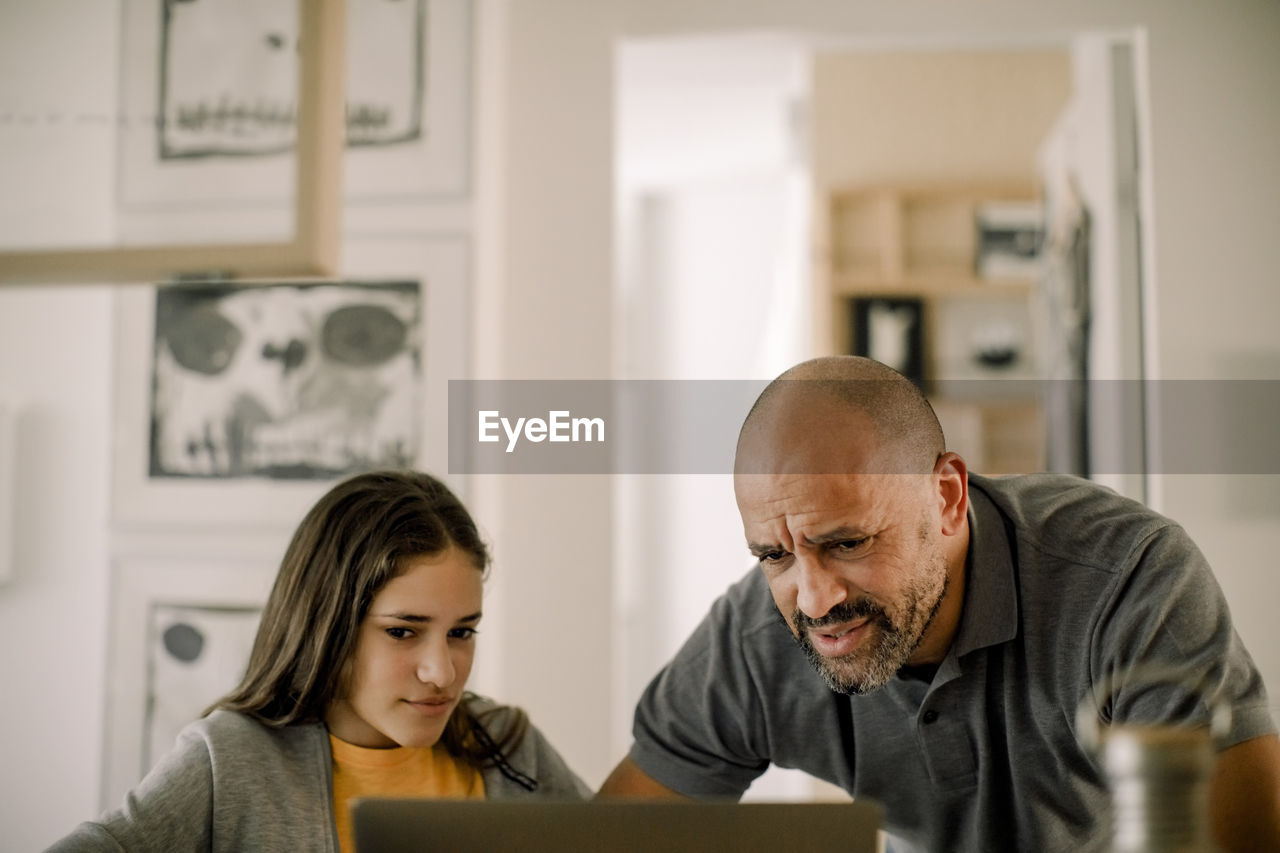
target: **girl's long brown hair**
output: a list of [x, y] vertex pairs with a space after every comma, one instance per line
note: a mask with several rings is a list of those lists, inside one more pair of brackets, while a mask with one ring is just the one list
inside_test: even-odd
[[[471, 556], [478, 572], [487, 573], [490, 555], [469, 513], [455, 495], [436, 478], [417, 471], [382, 471], [357, 475], [336, 485], [308, 512], [293, 535], [263, 611], [247, 670], [239, 686], [205, 712], [221, 709], [243, 713], [272, 728], [322, 720], [341, 687], [344, 670], [354, 650], [359, 629], [375, 595], [400, 572], [408, 557], [439, 554], [452, 546]], [[527, 731], [527, 719], [519, 710], [498, 743], [493, 741], [463, 699], [449, 719], [440, 741], [450, 753], [474, 767], [505, 766], [504, 753], [517, 745]]]

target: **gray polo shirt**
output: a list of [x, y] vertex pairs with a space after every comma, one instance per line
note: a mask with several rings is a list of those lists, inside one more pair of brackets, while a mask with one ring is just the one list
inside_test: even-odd
[[[963, 611], [955, 640], [936, 672], [902, 672], [886, 687], [865, 696], [843, 697], [831, 692], [801, 654], [776, 609], [761, 571], [755, 569], [720, 597], [677, 655], [651, 682], [637, 706], [631, 758], [654, 779], [688, 796], [737, 798], [770, 763], [802, 770], [884, 805], [892, 850], [1086, 850], [1104, 847], [1110, 830], [1109, 795], [1099, 768], [1077, 737], [1075, 711], [1108, 675], [1120, 684], [1099, 714], [1104, 722], [1207, 721], [1206, 703], [1225, 702], [1234, 710], [1231, 729], [1218, 749], [1274, 730], [1261, 677], [1232, 627], [1226, 602], [1201, 553], [1178, 524], [1089, 481], [1049, 474], [993, 479], [970, 475], [970, 533]], [[1176, 686], [1123, 677], [1136, 668], [1164, 664], [1204, 677], [1204, 700]]]

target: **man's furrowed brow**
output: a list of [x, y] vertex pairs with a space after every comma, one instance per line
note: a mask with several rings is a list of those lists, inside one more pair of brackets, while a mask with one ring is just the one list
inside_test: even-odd
[[806, 544], [813, 546], [819, 546], [847, 540], [861, 539], [867, 536], [866, 532], [847, 526], [841, 526], [813, 537], [807, 535], [803, 537]]
[[766, 554], [782, 550], [781, 546], [777, 544], [770, 544], [748, 543], [748, 548], [751, 554], [758, 558]]

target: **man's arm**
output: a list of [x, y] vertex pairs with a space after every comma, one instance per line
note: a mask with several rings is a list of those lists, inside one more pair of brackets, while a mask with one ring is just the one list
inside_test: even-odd
[[[1131, 554], [1134, 564], [1106, 608], [1101, 611], [1091, 666], [1093, 673], [1131, 673], [1125, 680], [1135, 689], [1115, 690], [1110, 723], [1167, 725], [1203, 725], [1206, 710], [1224, 706], [1232, 711], [1230, 731], [1213, 735], [1234, 744], [1219, 753], [1210, 785], [1209, 801], [1211, 831], [1224, 850], [1280, 850], [1280, 748], [1261, 676], [1233, 627], [1226, 600], [1201, 551], [1179, 525], [1160, 527], [1140, 541]], [[1175, 690], [1176, 678], [1160, 691], [1146, 689], [1166, 673], [1183, 673], [1186, 683]], [[1193, 703], [1188, 690], [1192, 684], [1197, 694]]]
[[1211, 783], [1210, 797], [1211, 819], [1214, 836], [1226, 851], [1280, 850], [1280, 739], [1275, 735], [1264, 735], [1237, 744], [1220, 753]]
[[605, 781], [595, 799], [624, 798], [665, 799], [689, 799], [660, 783], [647, 774], [629, 756], [623, 758]]

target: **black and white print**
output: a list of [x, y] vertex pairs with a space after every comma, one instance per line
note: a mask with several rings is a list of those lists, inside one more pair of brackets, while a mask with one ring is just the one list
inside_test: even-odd
[[178, 286], [156, 288], [151, 407], [150, 478], [219, 478], [330, 479], [372, 468], [413, 466], [419, 445], [422, 366], [420, 331], [421, 291], [418, 281], [357, 283]]

